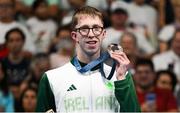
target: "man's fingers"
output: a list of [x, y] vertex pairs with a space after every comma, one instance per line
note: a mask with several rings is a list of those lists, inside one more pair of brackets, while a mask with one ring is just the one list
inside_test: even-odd
[[117, 61], [119, 63], [126, 65], [128, 65], [130, 62], [126, 55], [124, 54], [111, 54], [111, 57]]

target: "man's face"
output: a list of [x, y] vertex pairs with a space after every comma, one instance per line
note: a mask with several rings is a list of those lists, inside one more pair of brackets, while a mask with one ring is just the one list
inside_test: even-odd
[[37, 8], [35, 11], [35, 12], [38, 17], [38, 18], [43, 20], [48, 18], [48, 7], [45, 3], [41, 3]]
[[5, 19], [13, 16], [14, 12], [14, 8], [13, 5], [12, 0], [0, 0], [0, 19]]
[[35, 91], [31, 90], [27, 90], [24, 95], [23, 97], [22, 104], [23, 102], [23, 106], [25, 110], [25, 111], [30, 112], [34, 112], [36, 107], [37, 100], [36, 97], [37, 95]]
[[136, 50], [136, 48], [137, 48], [135, 43], [133, 39], [128, 35], [126, 35], [121, 39], [121, 43], [120, 41], [122, 48], [123, 46], [123, 50], [127, 55], [131, 55], [135, 54]]
[[[76, 31], [72, 31], [71, 35], [72, 37], [76, 42], [78, 51], [79, 51], [84, 54], [90, 55], [90, 56], [95, 54], [99, 54], [100, 53], [100, 49], [103, 38], [104, 40], [105, 34], [105, 30], [103, 28], [103, 24], [99, 17], [97, 16], [94, 17], [86, 15], [80, 15], [78, 19], [78, 23], [75, 27]], [[81, 29], [78, 29], [79, 28]], [[89, 29], [90, 28], [92, 29]]]
[[10, 52], [15, 53], [17, 53], [22, 50], [24, 43], [24, 39], [23, 41], [22, 37], [19, 32], [11, 32], [11, 35], [10, 33], [9, 38], [7, 42], [7, 48], [8, 48]]
[[139, 65], [138, 67], [137, 65], [136, 72], [134, 77], [135, 79], [136, 85], [145, 90], [149, 88], [153, 85], [155, 75], [154, 74], [151, 68], [147, 65]]
[[126, 24], [128, 17], [127, 15], [120, 13], [115, 13], [111, 15], [111, 21], [114, 26], [124, 26]]
[[180, 6], [176, 6], [174, 7], [175, 19], [180, 20]]
[[170, 76], [172, 76], [167, 74], [168, 73], [162, 73], [157, 81], [156, 85], [158, 85], [156, 86], [163, 89], [167, 89], [172, 90], [173, 88], [172, 84], [172, 80]]
[[180, 32], [176, 33], [176, 34], [172, 42], [172, 48], [175, 53], [179, 56], [180, 56]]

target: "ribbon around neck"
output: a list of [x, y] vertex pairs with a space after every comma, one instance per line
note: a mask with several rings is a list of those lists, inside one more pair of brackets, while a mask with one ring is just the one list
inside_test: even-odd
[[83, 67], [82, 68], [76, 56], [73, 61], [75, 68], [76, 66], [77, 71], [79, 71], [81, 73], [85, 73], [89, 71], [96, 66], [100, 64], [101, 66], [100, 71], [102, 76], [109, 80], [111, 79], [115, 71], [116, 66], [116, 62], [117, 61], [113, 60], [113, 63], [111, 71], [108, 77], [107, 78], [104, 72], [103, 66], [103, 62], [110, 58], [110, 56], [108, 52], [103, 52], [105, 53], [102, 53], [100, 57], [95, 60], [92, 61]]

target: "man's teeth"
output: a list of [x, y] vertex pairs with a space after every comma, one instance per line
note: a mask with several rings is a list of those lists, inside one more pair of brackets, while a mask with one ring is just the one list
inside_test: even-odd
[[90, 44], [95, 44], [97, 42], [95, 41], [90, 41], [86, 43]]

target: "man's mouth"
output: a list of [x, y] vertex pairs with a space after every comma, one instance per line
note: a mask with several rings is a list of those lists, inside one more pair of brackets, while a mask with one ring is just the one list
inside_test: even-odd
[[90, 44], [96, 44], [98, 42], [96, 41], [88, 41], [85, 43]]

